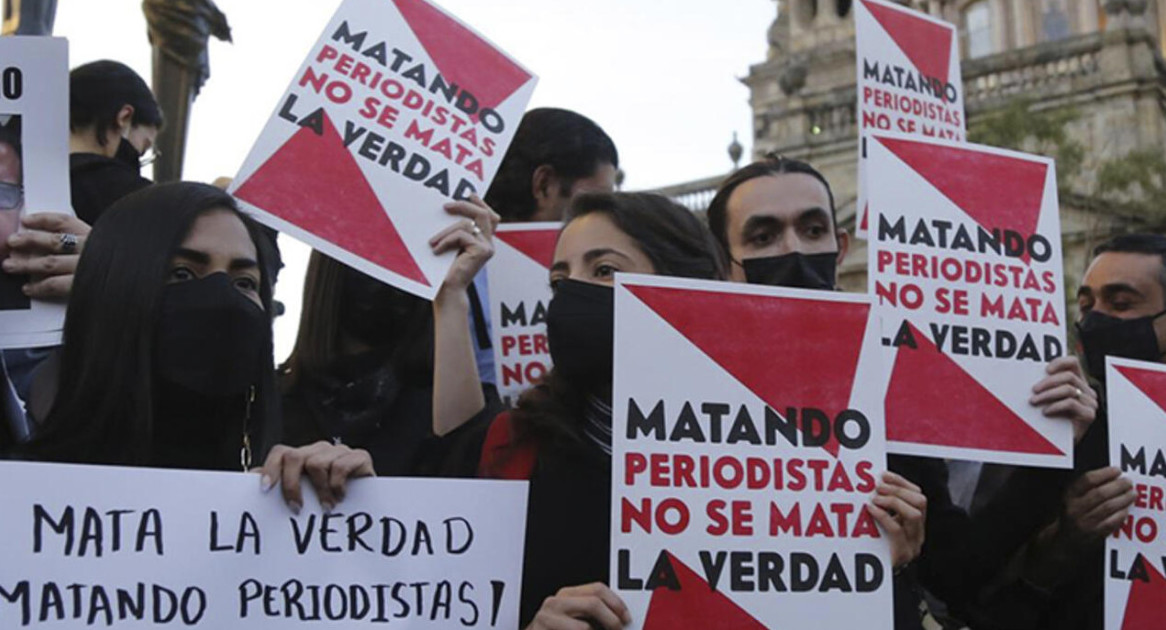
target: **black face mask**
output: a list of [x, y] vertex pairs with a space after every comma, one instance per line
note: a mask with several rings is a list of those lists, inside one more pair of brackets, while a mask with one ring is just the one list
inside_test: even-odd
[[587, 390], [612, 383], [613, 369], [614, 307], [613, 287], [563, 279], [557, 285], [547, 311], [547, 333], [549, 349], [555, 370], [573, 384]]
[[744, 259], [742, 263], [747, 283], [762, 285], [821, 290], [834, 290], [836, 285], [837, 252], [804, 255], [796, 252], [779, 256]]
[[141, 167], [141, 154], [124, 136], [120, 141], [114, 156], [114, 160], [123, 163], [135, 171], [140, 173]]
[[220, 398], [242, 394], [258, 382], [265, 368], [270, 365], [270, 322], [263, 309], [239, 292], [225, 273], [215, 273], [204, 278], [168, 285], [164, 289], [155, 342], [155, 375], [161, 380], [207, 398]]
[[374, 348], [381, 348], [391, 343], [408, 324], [414, 313], [425, 301], [402, 290], [392, 287], [349, 267], [345, 267], [342, 278], [340, 325], [342, 331], [350, 335], [358, 341]]
[[1159, 362], [1162, 357], [1154, 327], [1154, 320], [1166, 313], [1166, 310], [1155, 315], [1131, 319], [1122, 319], [1094, 311], [1089, 311], [1076, 326], [1083, 349], [1088, 372], [1100, 382], [1105, 383], [1105, 357], [1110, 356], [1138, 360]]

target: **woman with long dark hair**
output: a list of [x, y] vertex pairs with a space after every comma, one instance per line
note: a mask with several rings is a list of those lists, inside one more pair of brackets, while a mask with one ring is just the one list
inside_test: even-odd
[[[240, 212], [231, 196], [210, 185], [181, 182], [143, 189], [114, 204], [91, 233], [78, 266], [68, 308], [59, 363], [49, 366], [41, 381], [53, 391], [36, 397], [49, 402], [32, 410], [40, 423], [24, 452], [27, 457], [49, 461], [220, 470], [250, 470], [280, 439], [278, 401], [274, 387], [272, 361], [272, 289], [256, 224]], [[343, 460], [344, 476], [372, 473], [367, 455], [321, 444], [313, 449], [315, 466], [329, 467]], [[307, 459], [283, 447], [274, 453], [282, 470], [267, 469], [267, 478], [297, 479]], [[298, 501], [298, 487], [286, 487], [285, 494]], [[320, 488], [322, 502], [332, 498], [329, 488]]]
[[490, 427], [482, 453], [480, 475], [530, 480], [520, 619], [524, 625], [539, 617], [531, 627], [555, 627], [568, 619], [586, 619], [606, 627], [618, 627], [627, 610], [607, 587], [610, 538], [612, 336], [614, 323], [613, 280], [616, 272], [648, 273], [702, 279], [723, 279], [724, 265], [709, 231], [688, 211], [655, 194], [581, 194], [573, 202], [556, 247], [549, 280], [555, 292], [547, 313], [548, 338], [554, 366], [542, 383], [524, 393], [513, 412], [498, 417]]
[[[614, 274], [618, 272], [655, 274], [700, 279], [725, 279], [726, 262], [711, 233], [691, 212], [658, 195], [617, 193], [580, 195], [574, 200], [556, 246], [549, 278], [555, 293], [547, 312], [547, 335], [554, 366], [542, 383], [522, 395], [514, 412], [498, 416], [487, 432], [479, 471], [482, 476], [530, 480], [520, 618], [527, 630], [550, 630], [581, 627], [621, 628], [630, 621], [627, 607], [608, 587], [611, 510], [611, 390], [613, 374]], [[915, 557], [922, 541], [917, 538], [892, 537], [893, 555]], [[878, 492], [907, 483], [893, 474], [883, 479]], [[886, 527], [890, 517], [871, 510], [876, 519]]]
[[432, 303], [388, 285], [315, 251], [311, 256], [304, 289], [303, 310], [295, 348], [279, 374], [284, 395], [285, 438], [291, 445], [327, 440], [369, 450], [379, 474], [397, 476], [424, 476], [472, 473], [458, 460], [469, 459], [476, 463], [477, 454], [450, 453], [468, 443], [458, 435], [444, 436], [458, 428], [476, 433], [501, 408], [494, 386], [481, 383], [468, 327], [470, 282], [493, 253], [491, 235], [499, 217], [476, 196], [469, 201], [450, 202], [445, 209], [465, 218], [431, 241], [435, 251], [456, 250], [455, 262]]

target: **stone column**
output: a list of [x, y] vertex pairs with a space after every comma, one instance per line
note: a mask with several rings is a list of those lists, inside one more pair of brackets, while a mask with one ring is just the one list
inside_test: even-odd
[[1022, 48], [1036, 44], [1039, 39], [1037, 24], [1034, 16], [1037, 6], [1035, 0], [1010, 0], [1010, 10], [1012, 15], [1013, 33], [1013, 48]]
[[1080, 25], [1079, 33], [1085, 33], [1100, 31], [1100, 20], [1097, 3], [1093, 0], [1078, 0], [1077, 7], [1078, 20]]
[[993, 53], [998, 53], [1007, 50], [1011, 39], [1008, 27], [1009, 21], [1008, 8], [1006, 4], [1006, 0], [991, 0], [989, 4], [992, 36], [993, 40]]

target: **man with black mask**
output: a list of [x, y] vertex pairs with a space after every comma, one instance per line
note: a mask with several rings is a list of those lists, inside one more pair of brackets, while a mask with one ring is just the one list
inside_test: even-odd
[[796, 288], [835, 290], [837, 267], [846, 256], [849, 246], [849, 233], [836, 227], [833, 194], [825, 178], [808, 163], [771, 156], [736, 171], [723, 182], [708, 209], [709, 227], [730, 258], [730, 276], [733, 281]]
[[1146, 361], [1163, 362], [1166, 355], [1162, 350], [1166, 343], [1166, 237], [1152, 234], [1134, 234], [1116, 237], [1095, 248], [1094, 257], [1085, 274], [1077, 295], [1080, 318], [1077, 327], [1089, 375], [1104, 385], [1105, 355]]
[[[981, 588], [1054, 512], [1066, 475], [1057, 470], [995, 466], [916, 457], [889, 456], [887, 467], [916, 483], [927, 497], [926, 541], [917, 568], [919, 583], [969, 622], [978, 616], [975, 601]], [[825, 177], [806, 162], [770, 155], [731, 174], [721, 185], [708, 208], [709, 227], [730, 261], [730, 276], [734, 281], [804, 289], [837, 290], [837, 269], [846, 256], [850, 244], [848, 232], [837, 227], [833, 194]], [[1051, 415], [1063, 416], [1074, 423], [1075, 435], [1080, 438], [1093, 420], [1097, 403], [1074, 358], [1060, 358], [1049, 365], [1048, 376], [1035, 386], [1032, 403]], [[915, 596], [897, 583], [896, 627], [912, 627], [919, 622], [902, 617]], [[932, 606], [942, 615], [945, 605]]]
[[94, 224], [109, 205], [128, 194], [150, 185], [151, 181], [140, 175], [143, 157], [153, 149], [154, 141], [164, 122], [162, 112], [147, 84], [136, 72], [118, 61], [102, 60], [79, 66], [70, 72], [70, 167], [72, 204], [77, 216], [90, 225]]
[[[1109, 465], [1107, 420], [1103, 412], [1077, 448], [1077, 470], [1087, 470], [1064, 491], [1059, 517], [1032, 542], [1015, 582], [998, 597], [1005, 614], [1016, 617], [1016, 600], [1024, 602], [1024, 616], [1035, 621], [1028, 627], [1069, 630], [1103, 628], [1104, 539], [1123, 523], [1136, 496], [1129, 481], [1120, 475], [1120, 470]], [[1078, 314], [1077, 331], [1089, 375], [1098, 383], [1104, 397], [1106, 355], [1163, 363], [1166, 333], [1166, 236], [1147, 234], [1121, 235], [1097, 246], [1077, 292]], [[1021, 590], [1020, 583], [1035, 594], [1021, 600], [1012, 593]]]

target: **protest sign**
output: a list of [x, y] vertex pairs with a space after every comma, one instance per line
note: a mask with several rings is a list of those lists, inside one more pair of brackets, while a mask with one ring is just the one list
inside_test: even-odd
[[1046, 363], [1065, 354], [1062, 253], [1054, 165], [1052, 160], [983, 146], [873, 135], [869, 143], [871, 233], [869, 241], [869, 289], [881, 317], [889, 380], [886, 407], [888, 450], [893, 453], [1049, 467], [1071, 467], [1073, 438], [1070, 422], [1043, 416], [1040, 409], [1029, 404], [1033, 386], [1046, 375]]
[[434, 256], [427, 240], [456, 220], [442, 209], [443, 203], [485, 193], [512, 138], [536, 82], [533, 75], [465, 25], [425, 0], [344, 0], [300, 68], [232, 184], [231, 192], [254, 211], [258, 220], [298, 238], [326, 254], [383, 281], [431, 300], [436, 293], [455, 255]]
[[619, 274], [616, 281], [612, 472], [612, 585], [631, 609], [634, 627], [655, 630], [686, 627], [779, 628], [848, 628], [861, 618], [863, 628], [892, 629], [892, 575], [887, 544], [866, 505], [885, 466], [878, 331], [868, 297], [837, 293]]
[[1137, 497], [1125, 521], [1107, 541], [1105, 578], [1105, 629], [1110, 630], [1137, 630], [1160, 627], [1166, 614], [1166, 542], [1163, 538], [1166, 527], [1166, 371], [1166, 365], [1108, 357], [1106, 372], [1110, 459], [1134, 485]]
[[893, 132], [921, 138], [926, 137], [962, 141], [967, 137], [958, 38], [954, 25], [886, 0], [860, 0], [855, 7], [855, 12], [859, 146], [856, 236], [866, 239], [869, 222], [868, 163], [869, 137], [871, 133]]
[[[19, 230], [22, 217], [37, 212], [72, 213], [69, 191], [68, 146], [68, 49], [66, 40], [59, 37], [0, 37], [0, 261], [11, 255], [6, 244], [8, 237]], [[64, 304], [32, 300], [23, 294], [22, 287], [29, 279], [24, 276], [13, 276], [0, 271], [0, 349], [59, 344], [65, 311]]]
[[345, 500], [326, 514], [310, 492], [299, 515], [291, 513], [277, 490], [262, 494], [258, 475], [249, 474], [22, 463], [0, 463], [0, 485], [5, 506], [0, 516], [0, 628], [173, 627], [284, 629], [296, 627], [351, 628], [387, 623], [400, 628], [513, 628], [517, 627], [527, 488], [523, 482], [415, 479], [364, 479], [351, 481]]
[[495, 254], [487, 266], [497, 386], [504, 405], [511, 408], [520, 393], [539, 381], [552, 366], [546, 335], [546, 310], [552, 295], [549, 283], [549, 272], [559, 231], [562, 227], [559, 222], [500, 225], [495, 233]]

